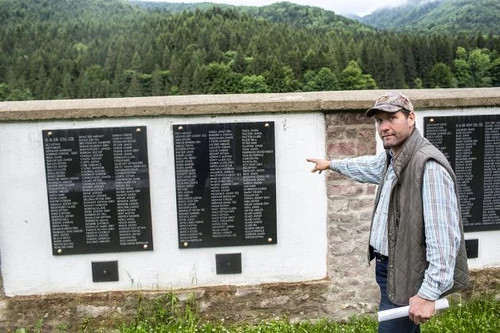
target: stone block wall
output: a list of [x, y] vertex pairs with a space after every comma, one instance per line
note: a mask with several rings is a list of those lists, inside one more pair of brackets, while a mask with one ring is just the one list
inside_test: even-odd
[[[329, 247], [328, 252], [328, 272], [332, 290], [330, 297], [332, 301], [330, 311], [332, 316], [337, 318], [342, 315], [360, 313], [372, 310], [378, 299], [379, 292], [374, 279], [374, 266], [368, 266], [367, 254], [369, 231], [375, 191], [375, 185], [357, 183], [335, 172], [328, 172], [327, 179], [328, 215], [327, 219]], [[326, 154], [328, 159], [341, 159], [376, 153], [375, 133], [373, 120], [366, 118], [363, 112], [346, 112], [342, 113], [326, 113]]]

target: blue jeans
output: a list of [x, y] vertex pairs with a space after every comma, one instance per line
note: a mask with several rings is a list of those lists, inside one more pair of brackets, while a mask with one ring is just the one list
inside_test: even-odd
[[[401, 318], [385, 321], [379, 323], [378, 333], [419, 333], [420, 329], [419, 325], [414, 324], [408, 317]], [[388, 262], [376, 259], [376, 281], [380, 287], [381, 297], [379, 308], [379, 311], [395, 308], [400, 307], [394, 304], [388, 299], [387, 294], [387, 270]]]

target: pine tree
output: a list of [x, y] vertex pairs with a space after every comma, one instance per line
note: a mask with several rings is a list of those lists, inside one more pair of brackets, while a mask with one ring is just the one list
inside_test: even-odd
[[151, 94], [154, 96], [160, 96], [165, 94], [165, 87], [163, 78], [159, 67], [158, 64], [152, 74], [151, 83]]
[[134, 72], [131, 78], [129, 87], [127, 91], [126, 96], [131, 97], [141, 97], [142, 95], [142, 91], [139, 79], [137, 74], [135, 73]]

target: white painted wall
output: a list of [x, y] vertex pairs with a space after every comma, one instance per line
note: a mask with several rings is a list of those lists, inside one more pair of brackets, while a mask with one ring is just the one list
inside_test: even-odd
[[[476, 269], [491, 267], [500, 267], [500, 258], [497, 253], [500, 253], [500, 230], [494, 230], [492, 231], [468, 232], [465, 233], [465, 240], [478, 239], [478, 258], [469, 258], [468, 260], [469, 268]], [[446, 116], [460, 116], [495, 115], [500, 115], [500, 108], [468, 108], [466, 109], [462, 109], [434, 110], [430, 109], [426, 110], [416, 110], [416, 125], [419, 131], [423, 134], [424, 132], [424, 118], [427, 117], [437, 116], [441, 117]], [[382, 141], [377, 137], [377, 152], [381, 152], [383, 149]]]
[[[0, 123], [0, 242], [1, 264], [5, 294], [10, 296], [62, 292], [83, 292], [140, 289], [146, 290], [186, 288], [200, 286], [260, 284], [258, 283], [303, 281], [326, 278], [327, 272], [327, 197], [324, 177], [310, 173], [311, 165], [305, 161], [307, 157], [323, 156], [325, 147], [325, 126], [323, 113], [273, 115], [181, 118], [108, 119], [77, 121]], [[154, 251], [54, 256], [52, 252], [42, 137], [42, 130], [108, 127], [123, 127], [127, 126], [147, 126], [152, 223]], [[195, 123], [258, 122], [256, 121], [275, 121], [277, 212], [278, 244], [272, 245], [190, 249], [178, 249], [172, 124]], [[118, 260], [119, 282], [92, 283], [91, 262]], [[216, 275], [215, 254], [242, 253], [242, 274]]]

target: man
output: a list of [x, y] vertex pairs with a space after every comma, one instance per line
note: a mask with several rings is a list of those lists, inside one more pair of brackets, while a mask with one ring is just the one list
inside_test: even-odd
[[386, 150], [378, 155], [339, 160], [307, 159], [315, 165], [312, 172], [330, 169], [345, 175], [359, 182], [378, 184], [370, 232], [368, 256], [369, 261], [376, 257], [376, 279], [381, 291], [380, 310], [409, 305], [409, 317], [380, 322], [378, 333], [420, 332], [419, 324], [429, 320], [435, 313], [435, 300], [452, 292], [463, 289], [468, 285], [468, 271], [462, 223], [455, 175], [444, 155], [419, 133], [415, 126], [415, 115], [413, 105], [407, 97], [399, 93], [388, 92], [377, 99], [373, 107], [366, 111], [366, 116], [374, 118], [377, 131]]

